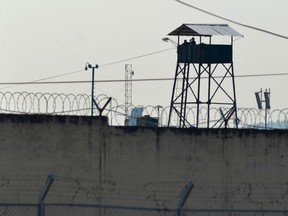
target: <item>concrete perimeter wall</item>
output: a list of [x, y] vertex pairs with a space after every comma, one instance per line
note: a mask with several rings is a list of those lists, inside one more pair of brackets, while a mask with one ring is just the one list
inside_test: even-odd
[[194, 187], [187, 202], [186, 208], [261, 208], [286, 209], [288, 205], [288, 131], [279, 130], [267, 131], [258, 130], [214, 129], [186, 129], [164, 128], [122, 127], [111, 127], [107, 125], [105, 118], [98, 118], [67, 116], [16, 115], [0, 115], [0, 203], [37, 203], [38, 196], [49, 174], [55, 175], [56, 179], [53, 183], [45, 202], [54, 203], [74, 203], [119, 205], [145, 207], [175, 208], [181, 192], [189, 180], [194, 181]]

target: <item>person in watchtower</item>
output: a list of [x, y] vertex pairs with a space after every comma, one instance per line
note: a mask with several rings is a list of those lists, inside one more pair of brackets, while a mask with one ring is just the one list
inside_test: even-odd
[[190, 39], [190, 44], [192, 45], [196, 45], [196, 43], [194, 37]]

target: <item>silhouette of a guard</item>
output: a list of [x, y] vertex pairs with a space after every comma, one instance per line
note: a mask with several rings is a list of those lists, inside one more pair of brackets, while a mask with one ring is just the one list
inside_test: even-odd
[[191, 46], [192, 45], [196, 45], [196, 42], [194, 37], [192, 37], [190, 41]]

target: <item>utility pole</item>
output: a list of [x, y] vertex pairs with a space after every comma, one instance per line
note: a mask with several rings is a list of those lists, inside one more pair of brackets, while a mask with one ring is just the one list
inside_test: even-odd
[[86, 72], [88, 69], [92, 69], [92, 85], [91, 100], [91, 117], [93, 117], [94, 106], [94, 102], [96, 105], [96, 102], [94, 98], [94, 77], [95, 69], [99, 68], [98, 67], [97, 63], [95, 66], [93, 66], [89, 63], [87, 62], [85, 66], [85, 68]]

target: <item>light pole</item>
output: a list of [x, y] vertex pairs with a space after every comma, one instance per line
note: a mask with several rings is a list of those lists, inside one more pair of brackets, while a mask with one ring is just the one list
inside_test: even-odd
[[[267, 110], [271, 108], [270, 101], [270, 88], [269, 91], [265, 90], [265, 91], [264, 93], [261, 88], [259, 92], [255, 92], [256, 102], [257, 100], [258, 109], [262, 110], [262, 102], [265, 102], [265, 131], [267, 128]], [[262, 91], [263, 93], [264, 95], [264, 100], [262, 99]]]
[[87, 70], [92, 68], [92, 85], [91, 100], [91, 116], [93, 116], [93, 114], [94, 108], [93, 110], [94, 103], [96, 104], [95, 100], [94, 99], [94, 75], [95, 69], [99, 68], [98, 67], [97, 63], [95, 66], [93, 66], [89, 63], [87, 62], [85, 66], [85, 70], [87, 71]]
[[176, 47], [178, 47], [178, 44], [173, 40], [167, 37], [163, 37], [165, 38], [162, 38], [162, 41], [166, 42], [170, 42]]

